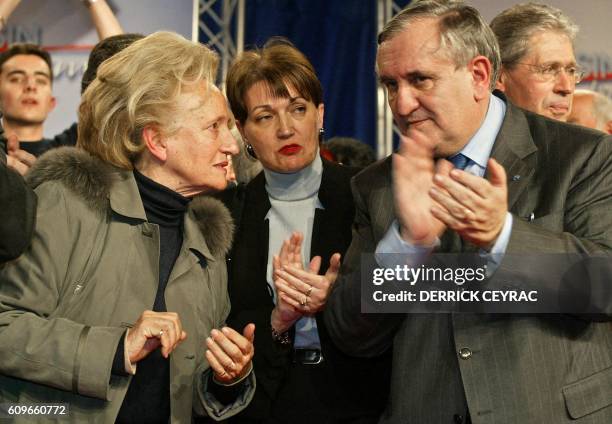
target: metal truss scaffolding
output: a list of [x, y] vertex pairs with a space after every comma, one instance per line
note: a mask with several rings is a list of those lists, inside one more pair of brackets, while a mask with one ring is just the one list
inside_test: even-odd
[[[379, 83], [377, 83], [377, 154], [378, 158], [386, 157], [393, 152], [393, 134], [400, 134], [393, 122], [392, 114], [388, 106], [387, 95], [385, 88]], [[377, 33], [380, 33], [387, 22], [404, 7], [391, 0], [377, 0]], [[406, 4], [405, 0], [402, 3]]]
[[194, 8], [198, 8], [194, 16], [198, 17], [197, 29], [193, 32], [197, 35], [201, 30], [202, 36], [200, 40], [216, 50], [220, 56], [220, 74], [222, 86], [224, 86], [225, 78], [229, 65], [234, 57], [243, 51], [244, 45], [244, 38], [245, 0], [194, 0]]
[[[219, 52], [221, 60], [220, 68], [221, 86], [224, 87], [225, 78], [229, 65], [234, 57], [243, 51], [244, 45], [245, 11], [245, 0], [194, 0], [194, 15], [199, 21], [194, 23], [194, 37], [199, 37], [201, 41], [206, 43]], [[379, 158], [392, 154], [394, 133], [399, 133], [394, 125], [391, 112], [388, 107], [386, 91], [382, 85], [378, 84], [377, 89], [377, 155]], [[406, 0], [377, 0], [377, 28], [379, 33], [388, 20], [403, 8], [398, 2], [406, 4]]]

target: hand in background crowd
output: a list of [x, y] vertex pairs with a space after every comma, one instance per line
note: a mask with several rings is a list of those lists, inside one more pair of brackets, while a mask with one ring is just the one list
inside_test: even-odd
[[236, 331], [228, 327], [223, 327], [221, 330], [213, 329], [206, 342], [208, 349], [206, 352], [206, 357], [214, 373], [216, 380], [222, 383], [230, 383], [241, 378], [250, 372], [252, 367], [251, 363], [254, 353], [254, 348], [253, 344], [255, 335], [255, 325], [251, 323], [244, 327], [242, 335]]
[[[330, 262], [327, 272], [323, 275], [318, 275], [321, 265], [321, 256], [316, 256], [310, 261], [307, 271], [303, 268], [301, 257], [301, 246], [303, 237], [301, 233], [295, 231], [289, 241], [285, 241], [279, 255], [279, 263], [274, 272], [274, 281], [279, 298], [286, 304], [290, 305], [296, 313], [304, 314], [313, 314], [323, 309], [339, 272], [341, 255], [336, 253], [330, 258]], [[284, 264], [280, 258], [283, 254], [285, 248], [287, 260]]]
[[[86, 5], [89, 11], [100, 40], [115, 35], [123, 33], [123, 30], [113, 11], [106, 0], [89, 1], [86, 0], [78, 2]], [[21, 2], [21, 0], [2, 0], [0, 3], [0, 30], [6, 26], [7, 21], [15, 9]]]
[[10, 16], [22, 0], [4, 0], [0, 2], [0, 30], [5, 29], [7, 21]]
[[16, 134], [12, 134], [7, 136], [7, 165], [15, 170], [23, 176], [28, 172], [31, 167], [36, 161], [36, 157], [20, 148], [19, 141]]
[[85, 0], [83, 3], [88, 7], [92, 21], [93, 22], [100, 40], [116, 35], [121, 34], [124, 32], [114, 13], [106, 0], [89, 1]]

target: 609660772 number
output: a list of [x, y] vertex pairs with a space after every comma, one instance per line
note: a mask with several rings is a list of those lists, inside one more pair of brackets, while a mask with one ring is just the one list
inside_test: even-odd
[[0, 418], [8, 418], [20, 416], [57, 416], [68, 415], [69, 408], [67, 403], [34, 404], [3, 403], [0, 403]]

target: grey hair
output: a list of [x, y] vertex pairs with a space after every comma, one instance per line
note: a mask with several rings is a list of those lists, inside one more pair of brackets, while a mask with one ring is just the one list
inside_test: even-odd
[[406, 26], [412, 21], [425, 18], [439, 18], [438, 24], [441, 38], [440, 42], [442, 47], [447, 48], [455, 64], [458, 67], [467, 65], [472, 58], [482, 55], [487, 58], [492, 66], [492, 72], [490, 85], [491, 91], [495, 86], [500, 66], [500, 57], [499, 48], [495, 36], [480, 14], [475, 8], [465, 4], [461, 1], [451, 0], [421, 0], [412, 3], [397, 14], [388, 22], [378, 36], [378, 45], [396, 36], [405, 30]]
[[530, 46], [529, 41], [533, 34], [542, 31], [552, 31], [566, 35], [573, 44], [579, 28], [572, 20], [559, 9], [548, 5], [530, 2], [515, 5], [503, 11], [492, 20], [490, 25], [497, 38], [500, 48], [502, 65], [511, 67], [522, 59], [528, 53]]
[[593, 115], [596, 119], [597, 123], [597, 127], [603, 127], [607, 122], [612, 121], [612, 99], [601, 93], [590, 90], [582, 89], [577, 89], [574, 93], [574, 99], [578, 96], [589, 96], [593, 99], [592, 107]]
[[595, 91], [593, 101], [593, 106], [594, 114], [596, 117], [598, 126], [601, 127], [605, 126], [607, 122], [612, 121], [612, 100], [608, 97], [601, 93]]

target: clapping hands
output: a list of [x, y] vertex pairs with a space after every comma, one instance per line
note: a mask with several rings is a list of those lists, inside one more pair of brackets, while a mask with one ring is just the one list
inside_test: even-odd
[[303, 240], [303, 235], [298, 232], [294, 232], [289, 240], [284, 242], [278, 255], [273, 258], [273, 270], [274, 282], [278, 298], [277, 305], [272, 313], [272, 326], [279, 332], [284, 332], [303, 315], [311, 315], [323, 309], [339, 272], [341, 254], [335, 253], [330, 259], [330, 264], [325, 275], [318, 275], [321, 265], [321, 256], [316, 256], [309, 262], [308, 269], [304, 269], [302, 260], [301, 247]]

